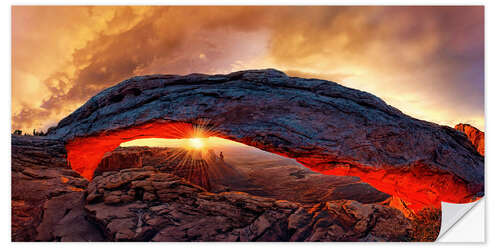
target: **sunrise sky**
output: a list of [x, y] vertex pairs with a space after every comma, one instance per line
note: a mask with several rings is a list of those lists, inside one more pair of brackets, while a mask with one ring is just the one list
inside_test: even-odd
[[102, 90], [135, 75], [153, 74], [226, 73], [244, 69], [275, 68], [293, 76], [325, 79], [375, 94], [391, 105], [416, 118], [452, 126], [460, 122], [469, 123], [484, 131], [484, 7], [59, 7], [47, 6], [43, 7], [12, 7], [12, 128], [31, 132], [33, 128], [46, 130]]

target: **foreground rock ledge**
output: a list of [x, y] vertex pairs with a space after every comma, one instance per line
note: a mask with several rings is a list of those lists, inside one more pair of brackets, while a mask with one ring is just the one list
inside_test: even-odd
[[140, 138], [180, 138], [192, 136], [201, 125], [205, 130], [204, 136], [214, 135], [240, 142], [295, 159], [308, 168], [326, 174], [359, 176], [363, 180], [381, 191], [401, 197], [415, 210], [429, 205], [439, 207], [441, 201], [460, 203], [472, 201], [484, 193], [484, 160], [464, 134], [448, 127], [411, 118], [373, 95], [324, 80], [289, 77], [281, 72], [271, 69], [242, 71], [224, 75], [191, 74], [186, 76], [166, 75], [152, 75], [131, 78], [101, 92], [59, 123], [49, 134], [66, 141], [69, 162], [74, 169], [89, 180], [105, 152], [111, 151], [123, 142]]
[[88, 185], [88, 181], [80, 176], [69, 167], [66, 161], [66, 154], [63, 141], [50, 139], [38, 136], [12, 136], [12, 162], [11, 171], [12, 185], [11, 222], [12, 228], [11, 235], [12, 241], [99, 241], [103, 240], [99, 231], [95, 230], [94, 226], [85, 220], [83, 212], [84, 199], [83, 195]]
[[88, 188], [87, 204], [85, 208], [92, 220], [101, 227], [108, 240], [121, 241], [408, 241], [412, 235], [410, 223], [399, 210], [389, 207], [376, 204], [362, 204], [356, 201], [342, 200], [319, 203], [311, 207], [304, 207], [297, 203], [260, 197], [238, 192], [210, 193], [199, 187], [171, 174], [158, 172], [152, 169], [128, 169], [106, 173], [93, 179]]

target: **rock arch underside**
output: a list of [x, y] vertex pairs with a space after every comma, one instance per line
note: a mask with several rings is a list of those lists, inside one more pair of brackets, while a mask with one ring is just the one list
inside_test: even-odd
[[91, 179], [104, 154], [113, 150], [123, 142], [143, 138], [186, 138], [194, 136], [215, 136], [239, 142], [294, 159], [306, 167], [318, 172], [329, 175], [356, 176], [381, 191], [402, 198], [414, 211], [427, 206], [440, 207], [440, 202], [465, 203], [475, 200], [483, 195], [484, 185], [484, 160], [464, 134], [446, 126], [442, 126], [410, 117], [371, 94], [342, 86], [330, 81], [292, 77], [278, 71], [270, 69], [242, 71], [223, 75], [190, 74], [185, 76], [169, 75], [156, 75], [133, 77], [99, 93], [49, 131], [50, 136], [64, 140], [70, 167], [87, 179]]

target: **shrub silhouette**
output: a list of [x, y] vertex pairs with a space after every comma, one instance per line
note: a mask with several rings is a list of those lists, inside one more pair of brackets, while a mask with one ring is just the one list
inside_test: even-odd
[[32, 134], [24, 133], [23, 135], [23, 131], [19, 129], [17, 129], [11, 134], [16, 135], [33, 136], [44, 136], [48, 135], [42, 131], [36, 131], [36, 129], [33, 129], [33, 130]]
[[412, 241], [421, 242], [428, 242], [435, 241], [439, 235], [441, 224], [441, 210], [434, 208], [424, 208], [411, 218], [413, 230]]

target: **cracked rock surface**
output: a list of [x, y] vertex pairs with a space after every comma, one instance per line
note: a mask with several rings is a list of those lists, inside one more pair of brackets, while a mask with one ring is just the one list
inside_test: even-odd
[[307, 207], [298, 203], [255, 196], [240, 192], [223, 192], [216, 195], [173, 175], [142, 168], [108, 172], [93, 179], [89, 185], [85, 208], [92, 220], [100, 226], [108, 239], [119, 241], [328, 241], [395, 241], [406, 240], [410, 235], [410, 226], [408, 221], [399, 210], [377, 204], [362, 204], [356, 201], [342, 200], [318, 203]]
[[[102, 239], [98, 233], [94, 234], [95, 228], [82, 217], [84, 191], [87, 187], [88, 181], [81, 177], [67, 165], [64, 144], [61, 140], [55, 140], [37, 136], [12, 136], [12, 219], [12, 227], [11, 236], [13, 241], [31, 241], [35, 240], [50, 241], [97, 241]], [[73, 223], [80, 225], [76, 229]]]

